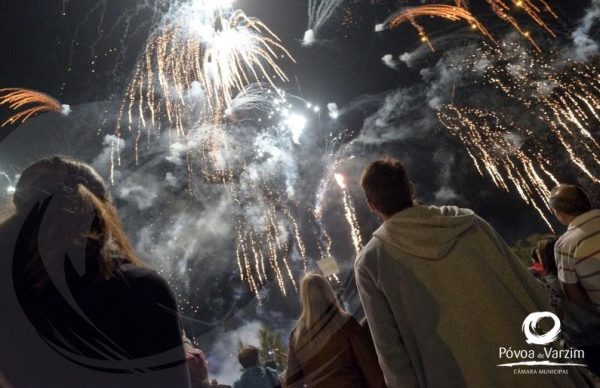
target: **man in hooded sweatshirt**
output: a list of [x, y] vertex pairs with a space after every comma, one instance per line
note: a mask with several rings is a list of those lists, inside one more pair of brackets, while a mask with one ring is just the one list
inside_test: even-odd
[[370, 163], [363, 174], [361, 184], [370, 209], [384, 221], [357, 258], [355, 268], [358, 290], [367, 317], [387, 386], [394, 388], [427, 387], [582, 387], [590, 385], [577, 368], [562, 366], [547, 373], [548, 368], [526, 366], [521, 369], [498, 364], [525, 361], [506, 357], [506, 350], [535, 352], [536, 357], [553, 346], [528, 345], [521, 328], [526, 317], [533, 312], [551, 311], [546, 293], [527, 272], [506, 244], [489, 224], [469, 210], [455, 207], [422, 206], [413, 203], [414, 189], [401, 162], [393, 158]]

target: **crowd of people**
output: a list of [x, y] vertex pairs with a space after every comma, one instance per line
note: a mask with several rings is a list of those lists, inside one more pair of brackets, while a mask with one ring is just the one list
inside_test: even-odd
[[[567, 228], [562, 236], [544, 235], [532, 252], [532, 265], [529, 272], [491, 225], [470, 210], [449, 206], [426, 206], [415, 201], [415, 190], [401, 161], [389, 158], [372, 162], [362, 174], [361, 183], [369, 208], [383, 223], [355, 260], [356, 284], [366, 319], [360, 321], [345, 309], [325, 276], [308, 272], [301, 278], [299, 294], [302, 311], [290, 335], [285, 370], [277, 371], [277, 365], [261, 365], [258, 348], [246, 345], [239, 351], [240, 375], [232, 388], [277, 387], [576, 387], [595, 386], [600, 368], [600, 210], [594, 210], [586, 193], [579, 186], [562, 184], [553, 189], [548, 201], [558, 221]], [[12, 209], [0, 227], [0, 387], [219, 387], [218, 381], [210, 380], [205, 352], [195, 347], [183, 332], [176, 300], [167, 282], [136, 255], [126, 236], [102, 178], [88, 164], [65, 157], [54, 157], [38, 161], [22, 171], [12, 199]], [[526, 317], [535, 312], [554, 312], [560, 319], [563, 337], [547, 346], [557, 349], [582, 349], [583, 360], [562, 360], [568, 364], [553, 367], [554, 373], [515, 373], [515, 369], [503, 366], [498, 349], [541, 349], [525, 339], [522, 326]]]

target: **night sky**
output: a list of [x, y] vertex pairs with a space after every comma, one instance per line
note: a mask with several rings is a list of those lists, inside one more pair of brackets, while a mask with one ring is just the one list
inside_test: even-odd
[[[311, 201], [324, 169], [320, 157], [327, 147], [323, 139], [330, 133], [341, 134], [345, 142], [356, 141], [341, 168], [348, 175], [364, 241], [379, 223], [367, 210], [357, 184], [360, 171], [369, 160], [388, 154], [403, 158], [415, 183], [419, 198], [428, 203], [449, 203], [471, 208], [492, 223], [509, 242], [547, 231], [547, 227], [535, 212], [513, 192], [507, 193], [495, 187], [489, 178], [478, 175], [460, 142], [435, 120], [435, 113], [428, 103], [434, 93], [446, 98], [453, 93], [451, 84], [443, 83], [443, 66], [453, 58], [481, 47], [483, 38], [462, 24], [436, 20], [423, 20], [437, 51], [433, 54], [422, 45], [414, 28], [407, 24], [395, 30], [375, 34], [373, 26], [384, 21], [393, 11], [418, 2], [377, 0], [347, 0], [320, 32], [321, 40], [311, 47], [302, 47], [301, 40], [307, 25], [307, 0], [238, 0], [235, 5], [266, 23], [281, 40], [297, 62], [282, 60], [281, 64], [290, 79], [289, 83], [277, 86], [321, 106], [323, 118], [313, 117], [309, 120], [310, 132], [299, 154], [298, 173], [300, 177], [301, 200]], [[29, 125], [1, 127], [0, 158], [0, 171], [19, 168], [18, 154], [44, 148], [36, 143], [52, 142], [63, 153], [74, 153], [90, 162], [101, 160], [102, 138], [94, 138], [96, 129], [114, 120], [115, 107], [120, 101], [148, 37], [166, 12], [165, 1], [114, 0], [16, 1], [0, 0], [0, 87], [22, 87], [42, 91], [72, 106], [76, 113], [71, 121], [48, 115], [33, 119]], [[238, 279], [230, 248], [232, 240], [224, 239], [217, 244], [199, 248], [198, 260], [186, 259], [191, 276], [179, 285], [177, 277], [169, 279], [183, 299], [192, 299], [194, 308], [184, 308], [192, 334], [204, 348], [215, 349], [215, 335], [235, 342], [237, 328], [252, 337], [257, 322], [269, 321], [284, 334], [299, 310], [294, 295], [284, 299], [277, 291], [268, 293], [268, 300], [260, 306]], [[138, 247], [145, 247], [140, 231], [145, 224], [172, 225], [179, 221], [161, 209], [195, 206], [204, 210], [212, 206], [211, 187], [204, 192], [206, 198], [188, 206], [183, 190], [163, 190], [156, 195], [163, 202], [148, 209], [134, 207], [122, 193], [116, 197], [127, 230]], [[559, 36], [554, 40], [533, 28], [541, 45], [557, 52], [567, 52], [572, 42], [571, 34], [591, 8], [589, 0], [549, 1], [561, 18], [550, 23]], [[351, 266], [352, 251], [338, 193], [334, 190], [324, 218], [334, 240], [334, 251], [347, 271]], [[457, 99], [494, 107], [501, 104], [496, 96], [470, 78], [455, 80]], [[144, 165], [131, 168], [131, 179], [154, 188], [164, 176], [165, 168], [161, 159], [148, 157]], [[499, 40], [510, 38], [511, 29], [498, 22], [480, 2], [472, 0], [473, 9]], [[556, 172], [561, 180], [579, 182], [596, 191], [556, 154]], [[328, 121], [326, 105], [334, 101], [343, 113], [336, 122]], [[411, 67], [397, 59], [403, 53], [417, 53]], [[381, 60], [386, 53], [395, 57], [395, 68], [388, 67]], [[527, 112], [513, 109], [515, 119], [527, 122]], [[213, 357], [222, 359], [230, 350], [224, 344]], [[597, 27], [594, 23], [588, 32], [591, 39], [598, 39]], [[206, 262], [216, 258], [227, 263], [218, 267]], [[89, 145], [88, 153], [79, 154], [84, 143]], [[228, 371], [215, 369], [213, 373], [225, 376]], [[9, 112], [0, 107], [0, 120]], [[451, 195], [442, 195], [442, 189], [451, 189]], [[305, 226], [304, 218], [301, 213], [298, 220]]]

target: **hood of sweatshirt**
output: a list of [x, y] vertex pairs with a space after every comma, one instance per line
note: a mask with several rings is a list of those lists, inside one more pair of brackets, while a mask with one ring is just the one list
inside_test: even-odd
[[417, 205], [399, 212], [383, 223], [381, 227], [374, 233], [374, 237], [392, 246], [413, 256], [430, 260], [442, 260], [453, 247], [460, 236], [473, 227], [476, 217], [473, 211], [452, 206], [446, 206], [442, 207]]

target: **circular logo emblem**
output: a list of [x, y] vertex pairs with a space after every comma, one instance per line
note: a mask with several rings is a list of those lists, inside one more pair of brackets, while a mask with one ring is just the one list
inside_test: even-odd
[[[526, 341], [528, 344], [539, 345], [547, 345], [557, 340], [561, 330], [561, 323], [558, 317], [554, 313], [548, 312], [535, 312], [527, 316], [524, 321], [522, 326], [522, 330], [526, 337]], [[553, 322], [553, 326], [550, 330], [543, 334], [538, 333], [538, 323], [545, 318], [550, 318]]]

